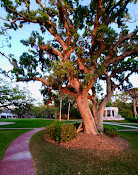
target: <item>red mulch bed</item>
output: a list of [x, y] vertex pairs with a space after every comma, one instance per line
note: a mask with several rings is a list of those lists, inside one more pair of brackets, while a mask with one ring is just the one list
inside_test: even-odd
[[[129, 142], [126, 140], [120, 137], [116, 137], [114, 138], [107, 136], [103, 134], [95, 135], [91, 135], [80, 132], [77, 136], [77, 138], [72, 140], [72, 141], [64, 143], [60, 143], [59, 145], [67, 148], [80, 148], [87, 149], [102, 150], [116, 151], [119, 152], [124, 150], [128, 148], [129, 146]], [[45, 137], [46, 142], [47, 141], [55, 144], [55, 141], [49, 139]]]

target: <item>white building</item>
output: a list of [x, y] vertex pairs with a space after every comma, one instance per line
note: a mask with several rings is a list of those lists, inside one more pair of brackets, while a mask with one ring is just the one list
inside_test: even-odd
[[17, 115], [16, 114], [12, 114], [11, 111], [2, 111], [4, 112], [0, 113], [0, 118], [8, 118], [17, 117]]
[[124, 120], [124, 118], [121, 118], [123, 117], [119, 115], [118, 112], [118, 107], [105, 107], [104, 116], [103, 115], [103, 120]]

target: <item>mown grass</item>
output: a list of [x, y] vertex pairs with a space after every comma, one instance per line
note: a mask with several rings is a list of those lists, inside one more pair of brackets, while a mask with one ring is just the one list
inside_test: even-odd
[[135, 122], [131, 120], [126, 119], [124, 120], [104, 120], [104, 122], [110, 122], [123, 123], [135, 123]]
[[[15, 124], [1, 125], [0, 124], [0, 128], [35, 128], [44, 127], [53, 123], [54, 122], [60, 122], [58, 121], [52, 120], [36, 119], [0, 119], [0, 122], [15, 122]], [[62, 122], [64, 122], [63, 120]]]
[[36, 175], [79, 175], [77, 174], [86, 175], [137, 175], [138, 173], [138, 139], [138, 132], [126, 132], [120, 133], [118, 134], [124, 137], [130, 142], [131, 146], [131, 151], [128, 149], [124, 155], [124, 153], [116, 154], [112, 153], [112, 154], [106, 151], [99, 151], [87, 149], [67, 149], [51, 143], [46, 142], [43, 138], [44, 134], [45, 131], [39, 131], [41, 132], [37, 133], [31, 138], [30, 143], [30, 148], [33, 159], [35, 165]]
[[125, 123], [127, 124], [122, 124], [120, 125], [126, 126], [126, 125], [138, 127], [138, 124], [132, 123], [133, 124]]
[[0, 161], [1, 161], [3, 157], [6, 150], [12, 141], [18, 137], [19, 136], [25, 133], [26, 132], [31, 131], [29, 130], [25, 130], [21, 129], [23, 130], [0, 130]]
[[134, 129], [130, 127], [125, 127], [125, 124], [124, 126], [112, 125], [104, 124], [104, 126], [107, 126], [113, 128], [111, 127], [116, 127], [118, 129], [116, 130], [123, 129]]

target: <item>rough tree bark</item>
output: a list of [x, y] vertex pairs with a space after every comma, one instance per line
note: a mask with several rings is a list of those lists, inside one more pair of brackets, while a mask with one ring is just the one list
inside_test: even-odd
[[112, 93], [110, 93], [109, 95], [108, 93], [108, 97], [107, 95], [100, 104], [93, 103], [93, 108], [92, 108], [94, 116], [95, 122], [96, 120], [96, 125], [99, 132], [103, 133], [104, 131], [103, 124], [103, 120], [104, 112], [105, 108], [110, 100], [112, 95]]
[[107, 94], [101, 102], [100, 105], [96, 100], [96, 98], [93, 98], [93, 109], [92, 107], [94, 117], [98, 131], [102, 133], [104, 132], [103, 122], [103, 118], [105, 107], [106, 107], [108, 103], [111, 99], [113, 92], [112, 88], [111, 87], [111, 80], [109, 76], [107, 74], [107, 81], [106, 79], [107, 83]]
[[94, 119], [91, 112], [90, 107], [89, 109], [88, 99], [86, 94], [79, 94], [76, 99], [78, 107], [84, 123], [85, 128], [85, 132], [88, 134], [92, 134], [96, 135], [98, 134], [97, 129], [95, 124]]

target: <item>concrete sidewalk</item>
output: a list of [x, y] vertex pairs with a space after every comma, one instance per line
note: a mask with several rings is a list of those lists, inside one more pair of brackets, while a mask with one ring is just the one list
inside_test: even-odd
[[120, 129], [117, 131], [138, 131], [138, 129]]
[[29, 148], [29, 141], [32, 136], [32, 135], [41, 130], [45, 128], [38, 128], [36, 129], [28, 132], [20, 136], [11, 143], [6, 151], [6, 152], [1, 162], [0, 167], [0, 175], [34, 175], [34, 169], [32, 160]]
[[127, 126], [130, 130], [130, 128], [134, 129], [138, 129], [138, 126], [130, 126], [129, 124], [125, 124], [112, 122], [103, 122], [103, 124], [111, 125], [118, 126], [126, 127], [127, 129]]

